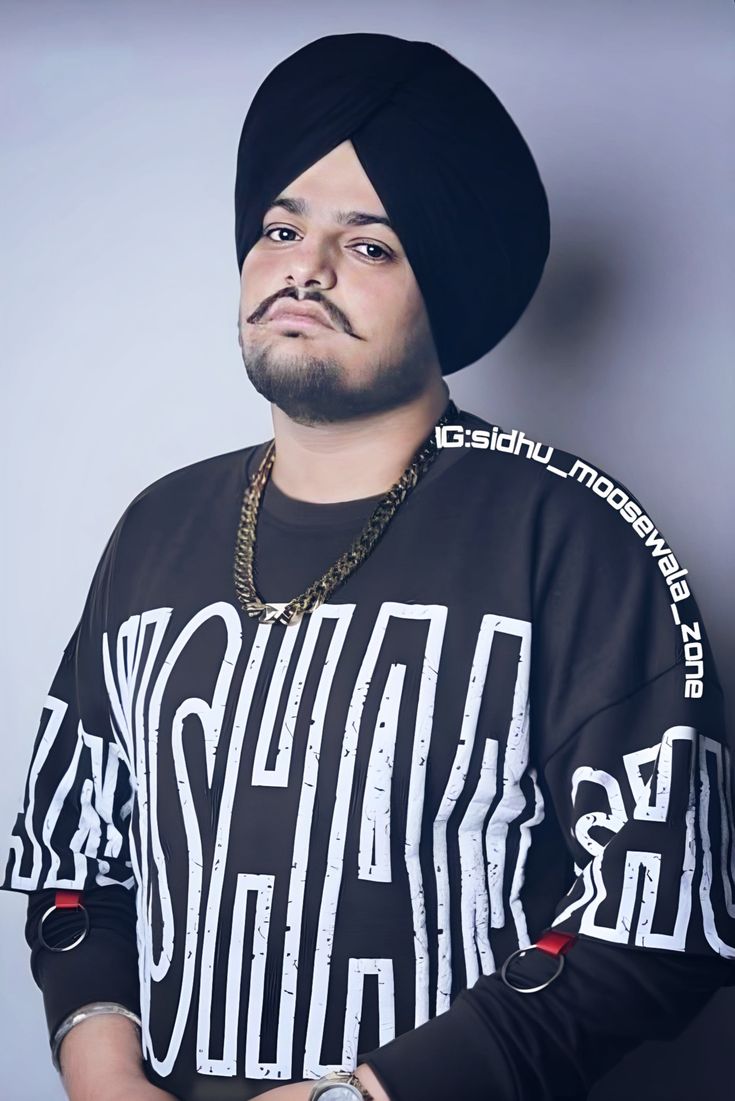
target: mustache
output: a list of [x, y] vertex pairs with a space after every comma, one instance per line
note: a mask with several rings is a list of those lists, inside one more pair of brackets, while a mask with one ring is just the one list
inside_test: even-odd
[[357, 339], [363, 339], [353, 329], [348, 319], [340, 309], [322, 295], [318, 290], [310, 291], [302, 289], [299, 295], [299, 288], [287, 288], [267, 298], [246, 318], [246, 323], [257, 324], [275, 302], [282, 298], [292, 298], [298, 301], [313, 301], [319, 304], [325, 311], [336, 328]]

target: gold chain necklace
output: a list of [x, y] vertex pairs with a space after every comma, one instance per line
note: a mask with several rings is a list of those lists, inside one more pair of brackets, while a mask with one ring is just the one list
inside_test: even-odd
[[254, 559], [257, 519], [262, 495], [275, 458], [275, 440], [271, 440], [265, 454], [244, 493], [237, 533], [234, 566], [234, 580], [238, 599], [247, 613], [265, 623], [279, 622], [288, 625], [322, 604], [368, 556], [401, 504], [433, 462], [437, 455], [436, 429], [449, 422], [458, 423], [460, 413], [451, 398], [440, 420], [416, 453], [412, 462], [378, 504], [362, 530], [350, 546], [319, 580], [314, 582], [300, 595], [288, 602], [267, 604], [260, 597], [254, 584]]

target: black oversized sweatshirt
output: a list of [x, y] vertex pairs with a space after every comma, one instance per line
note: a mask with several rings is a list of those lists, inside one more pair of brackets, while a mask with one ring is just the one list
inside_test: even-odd
[[[734, 982], [732, 742], [724, 728], [722, 690], [688, 572], [632, 492], [590, 462], [463, 412], [431, 467], [402, 505], [365, 562], [320, 607], [289, 626], [260, 623], [240, 609], [233, 583], [234, 544], [243, 492], [265, 450], [265, 442], [198, 462], [158, 479], [130, 502], [104, 549], [78, 625], [66, 647], [44, 706], [2, 887], [30, 895], [27, 934], [51, 1032], [68, 1012], [91, 1000], [121, 1001], [142, 1014], [144, 1063], [151, 1080], [186, 1101], [247, 1099], [282, 1084], [368, 1061], [394, 1101], [538, 1101], [583, 1097], [592, 1082], [636, 1043], [676, 1035], [718, 986]], [[294, 500], [268, 482], [257, 528], [256, 587], [266, 601], [287, 601], [304, 590], [346, 549], [383, 495], [326, 505]], [[558, 979], [538, 994], [519, 994], [500, 981], [502, 962], [549, 929], [576, 934]], [[56, 888], [82, 889], [92, 925], [88, 939], [70, 952], [55, 955], [40, 946], [36, 927]], [[546, 962], [535, 950], [516, 962], [532, 978]]]

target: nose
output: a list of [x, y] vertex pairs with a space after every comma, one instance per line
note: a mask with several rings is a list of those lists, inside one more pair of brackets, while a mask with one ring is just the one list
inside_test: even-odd
[[304, 287], [318, 287], [324, 290], [334, 287], [337, 278], [333, 252], [327, 241], [314, 234], [308, 235], [289, 250], [286, 258], [285, 281], [288, 285], [294, 284]]

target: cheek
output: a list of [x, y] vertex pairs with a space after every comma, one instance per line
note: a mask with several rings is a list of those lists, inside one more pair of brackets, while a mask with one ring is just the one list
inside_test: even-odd
[[424, 343], [432, 338], [427, 310], [421, 291], [411, 268], [409, 268], [403, 281], [401, 303], [406, 326], [411, 329], [415, 338]]
[[410, 271], [400, 273], [400, 276], [381, 289], [376, 309], [382, 327], [400, 331], [407, 336], [425, 328], [425, 309], [423, 300], [413, 275]]
[[268, 265], [267, 258], [255, 246], [246, 256], [242, 267], [240, 296], [242, 304], [254, 306], [268, 294], [267, 288], [268, 282]]

